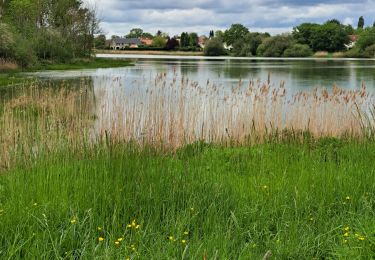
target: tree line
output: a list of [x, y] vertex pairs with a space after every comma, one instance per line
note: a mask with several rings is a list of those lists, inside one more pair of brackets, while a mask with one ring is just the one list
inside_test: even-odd
[[[320, 52], [335, 53], [343, 57], [375, 57], [375, 23], [371, 26], [365, 28], [365, 22], [363, 17], [360, 16], [356, 30], [350, 25], [345, 25], [335, 18], [322, 24], [312, 23], [304, 23], [294, 27], [292, 33], [286, 33], [274, 36], [267, 33], [250, 32], [244, 25], [238, 24], [234, 24], [228, 29], [224, 31], [217, 31], [205, 47], [205, 55], [212, 56], [219, 55], [248, 56], [277, 57], [308, 57]], [[358, 39], [354, 45], [350, 45], [354, 38]]]
[[91, 57], [94, 41], [94, 35], [99, 31], [99, 23], [94, 8], [90, 8], [84, 5], [81, 0], [0, 0], [0, 58], [11, 60], [16, 62], [23, 67], [31, 67], [42, 62], [68, 62], [76, 58]]

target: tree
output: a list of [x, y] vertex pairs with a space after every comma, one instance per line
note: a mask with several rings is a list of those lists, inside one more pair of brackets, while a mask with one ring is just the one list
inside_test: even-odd
[[166, 45], [166, 49], [169, 50], [173, 50], [177, 48], [178, 46], [179, 48], [179, 43], [175, 37], [171, 38], [168, 38]]
[[363, 29], [365, 24], [365, 21], [363, 16], [361, 16], [358, 21], [358, 29]]
[[241, 38], [236, 41], [233, 45], [232, 54], [235, 56], [242, 57], [246, 57], [255, 56], [258, 47], [262, 42], [263, 38], [267, 38], [267, 34], [255, 33], [249, 33], [243, 38]]
[[302, 44], [306, 44], [312, 47], [312, 39], [314, 34], [316, 34], [317, 30], [320, 26], [319, 24], [311, 23], [304, 23], [294, 28], [292, 34], [293, 37], [296, 42]]
[[345, 49], [345, 45], [349, 43], [350, 40], [345, 30], [345, 28], [342, 24], [330, 23], [329, 22], [315, 28], [313, 36], [311, 34], [310, 42], [309, 46], [315, 51], [323, 51], [334, 52], [341, 51]]
[[161, 36], [156, 36], [153, 40], [152, 46], [159, 48], [165, 48], [166, 44], [166, 39]]
[[190, 41], [189, 34], [185, 32], [183, 32], [180, 37], [180, 46], [183, 48], [188, 47], [190, 45]]
[[131, 29], [129, 33], [124, 37], [126, 38], [138, 38], [142, 37], [143, 33], [143, 30], [140, 28], [135, 28]]
[[287, 35], [280, 35], [272, 37], [266, 38], [265, 38], [262, 44], [258, 47], [257, 51], [257, 55], [259, 56], [270, 57], [281, 57], [284, 53], [284, 51], [290, 47], [292, 45], [293, 39], [291, 36]]
[[189, 36], [189, 46], [193, 47], [197, 47], [198, 46], [198, 42], [199, 38], [197, 33], [190, 33]]
[[214, 37], [208, 41], [204, 49], [204, 55], [207, 56], [219, 56], [227, 54], [224, 48], [222, 40], [219, 38]]
[[360, 33], [359, 38], [356, 44], [356, 48], [357, 47], [362, 51], [363, 51], [368, 47], [374, 44], [375, 44], [375, 27], [370, 27], [372, 28], [367, 28]]
[[227, 44], [227, 45], [231, 45], [237, 40], [241, 38], [244, 38], [249, 32], [248, 28], [247, 28], [241, 24], [233, 24], [229, 29], [224, 32], [224, 42], [228, 43]]
[[214, 37], [214, 32], [212, 29], [209, 33], [209, 37], [210, 39]]
[[97, 49], [105, 49], [106, 45], [106, 36], [104, 35], [100, 35], [96, 37], [95, 36], [94, 43], [94, 47]]
[[217, 30], [215, 33], [214, 37], [221, 39], [223, 42], [224, 40], [224, 32], [220, 30]]

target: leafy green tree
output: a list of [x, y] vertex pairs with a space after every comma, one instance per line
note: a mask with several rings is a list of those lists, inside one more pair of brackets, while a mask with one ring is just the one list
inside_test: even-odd
[[215, 33], [214, 37], [221, 39], [222, 39], [223, 42], [224, 40], [224, 32], [220, 30], [217, 30]]
[[221, 56], [226, 54], [222, 40], [220, 38], [214, 37], [207, 42], [204, 49], [204, 55], [207, 56]]
[[363, 16], [361, 16], [358, 21], [358, 29], [363, 29], [365, 24], [365, 21]]
[[15, 45], [15, 41], [13, 33], [12, 33], [7, 25], [3, 23], [0, 23], [0, 57], [10, 58], [12, 57], [12, 53], [14, 50]]
[[166, 39], [164, 37], [160, 36], [155, 36], [157, 37], [154, 37], [153, 41], [152, 46], [159, 48], [165, 48], [166, 44]]
[[242, 57], [246, 57], [255, 56], [259, 45], [261, 44], [264, 38], [268, 38], [266, 34], [256, 33], [249, 33], [243, 38], [241, 38], [236, 41], [233, 45], [232, 54], [235, 56]]
[[189, 36], [189, 46], [193, 47], [197, 47], [198, 45], [198, 38], [199, 38], [197, 33], [190, 33]]
[[347, 34], [343, 25], [334, 23], [330, 23], [328, 22], [316, 28], [315, 33], [311, 37], [311, 43], [310, 47], [315, 51], [323, 51], [334, 52], [341, 51], [345, 49], [345, 44], [348, 44], [350, 40]]
[[142, 38], [140, 37], [149, 38], [153, 38], [152, 34], [150, 33], [145, 32], [140, 28], [134, 28], [130, 30], [129, 34], [126, 35], [125, 38]]
[[259, 56], [270, 57], [282, 57], [284, 53], [285, 50], [289, 48], [292, 44], [293, 43], [293, 39], [291, 36], [287, 35], [279, 35], [273, 37], [265, 38], [262, 44], [258, 47], [257, 51], [257, 55]]
[[106, 45], [106, 36], [104, 35], [97, 35], [99, 36], [95, 37], [94, 42], [94, 47], [97, 49], [105, 49]]
[[366, 57], [367, 56], [371, 58], [375, 58], [375, 44], [368, 46], [365, 50]]
[[236, 41], [241, 38], [244, 38], [249, 32], [248, 28], [247, 28], [241, 24], [233, 24], [229, 29], [224, 32], [224, 42], [228, 44], [226, 45], [231, 45]]
[[190, 41], [189, 34], [185, 32], [183, 32], [180, 37], [180, 46], [183, 48], [188, 47], [190, 45]]
[[318, 29], [321, 25], [313, 23], [304, 23], [298, 26], [293, 29], [292, 35], [296, 42], [302, 44], [306, 44], [312, 47], [312, 39], [314, 35], [317, 31]]
[[372, 28], [367, 28], [360, 33], [359, 38], [356, 44], [356, 47], [363, 51], [368, 47], [374, 44], [375, 44], [375, 27], [370, 27]]
[[310, 47], [306, 44], [293, 44], [293, 45], [286, 49], [284, 52], [283, 56], [286, 57], [308, 57], [313, 55], [313, 52]]

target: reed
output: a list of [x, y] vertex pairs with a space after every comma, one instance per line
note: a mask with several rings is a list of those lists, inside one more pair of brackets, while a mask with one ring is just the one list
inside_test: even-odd
[[74, 88], [64, 83], [58, 88], [40, 87], [38, 82], [20, 88], [2, 101], [0, 120], [0, 156], [1, 160], [0, 167], [7, 168], [16, 164], [21, 158], [26, 161], [42, 151], [47, 153], [53, 150], [58, 150], [60, 146], [69, 146], [78, 149], [101, 142], [134, 142], [141, 147], [150, 146], [173, 150], [198, 141], [222, 145], [249, 146], [266, 142], [271, 139], [281, 141], [292, 137], [302, 143], [307, 132], [312, 138], [318, 139], [324, 137], [347, 137], [359, 139], [367, 138], [374, 133], [374, 119], [370, 110], [372, 98], [364, 85], [359, 90], [345, 90], [335, 86], [329, 91], [315, 89], [309, 92], [288, 93], [283, 83], [277, 86], [269, 82], [251, 81], [246, 83], [241, 81], [236, 85], [228, 87], [218, 86], [208, 81], [204, 86], [185, 78], [176, 76], [169, 77], [165, 74], [160, 74], [154, 79], [146, 79], [137, 83], [138, 87], [123, 86], [120, 81], [111, 79], [105, 84], [106, 88], [91, 88], [90, 83], [82, 79], [78, 87]]

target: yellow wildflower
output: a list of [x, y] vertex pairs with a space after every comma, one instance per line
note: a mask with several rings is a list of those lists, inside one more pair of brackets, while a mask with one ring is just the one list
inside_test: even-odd
[[189, 233], [190, 232], [186, 231], [185, 230], [184, 235], [188, 235]]
[[102, 227], [97, 227], [98, 232], [99, 231], [102, 231], [103, 230]]
[[127, 226], [128, 228], [139, 229], [140, 227], [140, 225], [136, 223], [136, 220], [134, 220], [129, 224]]
[[350, 231], [350, 227], [346, 226], [348, 227], [346, 227], [343, 229], [345, 232], [349, 232]]
[[104, 241], [104, 238], [103, 237], [99, 237], [98, 240], [100, 242]]
[[345, 232], [343, 236], [345, 237], [349, 237], [349, 232]]
[[38, 206], [38, 204], [36, 203], [34, 203], [33, 206]]
[[363, 241], [365, 240], [365, 237], [364, 236], [360, 236], [359, 235], [358, 240]]
[[347, 201], [351, 200], [350, 196], [346, 196], [346, 200], [349, 200]]
[[181, 243], [185, 245], [187, 242], [186, 240], [181, 240]]
[[265, 185], [264, 184], [263, 189], [268, 189], [268, 187], [269, 186]]
[[136, 248], [134, 244], [132, 246], [131, 244], [131, 249], [132, 251], [136, 251]]
[[116, 244], [114, 245], [119, 245], [121, 243], [118, 241], [113, 242]]
[[72, 218], [70, 221], [71, 224], [76, 224], [77, 221], [76, 218]]
[[345, 243], [348, 243], [348, 240], [346, 239], [344, 239], [343, 242], [343, 243], [347, 244]]
[[116, 240], [120, 242], [123, 241], [123, 238], [121, 237]]
[[189, 209], [192, 211], [194, 211], [194, 208], [192, 207]]

